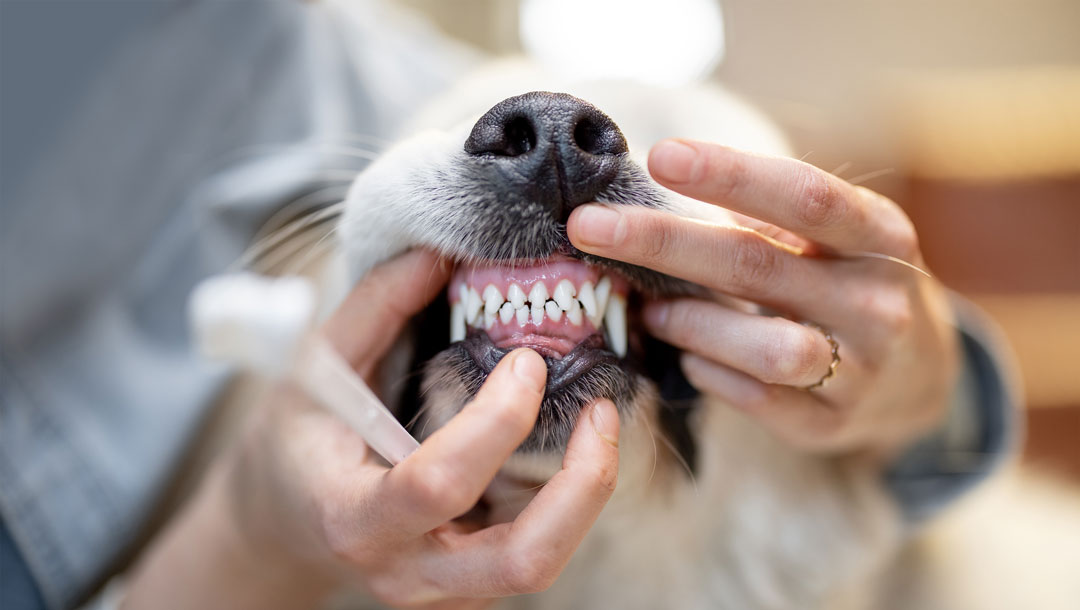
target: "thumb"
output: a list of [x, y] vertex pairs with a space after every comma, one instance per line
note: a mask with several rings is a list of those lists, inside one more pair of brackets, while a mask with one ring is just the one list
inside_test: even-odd
[[322, 333], [361, 376], [368, 376], [392, 345], [409, 319], [426, 307], [439, 293], [449, 279], [450, 264], [430, 250], [413, 250], [377, 266], [355, 286], [342, 303], [322, 327]]

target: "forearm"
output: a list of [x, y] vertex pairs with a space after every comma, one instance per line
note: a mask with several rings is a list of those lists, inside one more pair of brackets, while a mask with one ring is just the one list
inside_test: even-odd
[[227, 471], [220, 466], [212, 471], [196, 497], [159, 537], [135, 569], [123, 604], [125, 610], [148, 608], [289, 608], [312, 607], [333, 586], [329, 578], [321, 576], [268, 545], [256, 548], [237, 525], [229, 494]]

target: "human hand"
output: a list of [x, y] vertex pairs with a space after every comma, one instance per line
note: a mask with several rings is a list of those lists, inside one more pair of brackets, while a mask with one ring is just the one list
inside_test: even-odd
[[[923, 265], [913, 225], [898, 206], [886, 198], [799, 161], [755, 155], [708, 143], [668, 140], [652, 148], [648, 168], [659, 183], [689, 197], [729, 209], [730, 224], [705, 222], [643, 207], [588, 205], [575, 210], [567, 224], [572, 244], [586, 252], [641, 265], [700, 284], [711, 291], [715, 299], [676, 299], [648, 303], [642, 315], [648, 331], [683, 350], [682, 365], [690, 383], [750, 415], [777, 435], [802, 449], [827, 452], [863, 452], [887, 459], [941, 421], [956, 374], [958, 354], [950, 310], [941, 284], [901, 264], [853, 254], [869, 252]], [[827, 374], [833, 359], [831, 346], [822, 331], [793, 320], [809, 321], [827, 330], [838, 343], [841, 362], [834, 378], [823, 387], [807, 390]], [[758, 314], [722, 303], [730, 295], [784, 313], [784, 317]]]
[[[542, 590], [552, 583], [567, 562], [613, 491], [617, 472], [618, 417], [613, 404], [605, 399], [589, 407], [589, 417], [581, 417], [564, 456], [563, 467], [538, 493], [514, 521], [478, 529], [453, 521], [475, 505], [505, 460], [532, 430], [544, 392], [546, 371], [543, 359], [530, 349], [519, 349], [506, 356], [494, 369], [474, 400], [400, 464], [387, 469], [352, 430], [287, 385], [256, 420], [224, 485], [250, 554], [287, 566], [292, 579], [326, 582], [327, 588], [352, 581], [390, 605], [476, 606], [469, 598], [489, 598]], [[375, 269], [350, 295], [321, 331], [371, 384], [377, 367], [409, 318], [424, 307], [440, 291], [448, 276], [431, 253], [414, 252]]]

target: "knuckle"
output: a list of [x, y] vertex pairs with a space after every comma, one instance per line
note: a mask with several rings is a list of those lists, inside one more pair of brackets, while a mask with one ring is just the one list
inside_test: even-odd
[[831, 183], [827, 175], [823, 172], [808, 165], [802, 165], [796, 178], [796, 191], [797, 203], [794, 208], [794, 215], [798, 221], [807, 227], [820, 227], [834, 224], [845, 212], [841, 195]]
[[507, 589], [515, 594], [537, 593], [548, 589], [555, 581], [558, 574], [558, 567], [544, 555], [530, 549], [511, 548], [502, 564], [502, 577]]
[[813, 375], [818, 362], [819, 345], [817, 337], [805, 328], [786, 328], [771, 342], [765, 352], [764, 360], [766, 368], [763, 374], [763, 382], [789, 384], [803, 380]]
[[732, 151], [720, 149], [716, 150], [709, 148], [707, 154], [706, 166], [711, 199], [721, 201], [734, 198], [739, 190], [748, 182], [750, 175], [750, 170], [743, 157]]
[[470, 509], [475, 501], [466, 483], [450, 469], [429, 465], [422, 469], [414, 470], [406, 483], [415, 502], [420, 506], [437, 507], [446, 512], [456, 515], [462, 514]]
[[634, 241], [640, 245], [638, 254], [643, 261], [660, 261], [667, 260], [676, 249], [682, 236], [681, 232], [675, 223], [667, 222], [663, 218], [652, 217], [643, 224], [641, 238]]
[[740, 229], [730, 233], [734, 237], [733, 246], [732, 263], [728, 272], [731, 283], [737, 288], [753, 291], [771, 284], [779, 275], [778, 260], [772, 246], [753, 231]]
[[876, 291], [870, 305], [870, 312], [875, 324], [884, 329], [890, 336], [898, 338], [904, 336], [910, 331], [914, 317], [913, 304], [910, 296], [905, 288], [897, 286]]

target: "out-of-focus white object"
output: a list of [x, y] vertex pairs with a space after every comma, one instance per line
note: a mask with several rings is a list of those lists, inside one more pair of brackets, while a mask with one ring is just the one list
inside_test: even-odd
[[630, 79], [661, 86], [678, 86], [704, 79], [721, 62], [724, 52], [724, 29], [721, 9], [715, 0], [524, 0], [520, 12], [519, 31], [526, 51], [549, 69], [567, 77], [589, 79]]
[[199, 349], [208, 357], [227, 361], [275, 377], [291, 377], [310, 396], [353, 428], [371, 448], [392, 464], [398, 463], [420, 446], [329, 343], [323, 338], [310, 332], [316, 305], [315, 290], [308, 280], [297, 277], [271, 278], [248, 273], [238, 273], [215, 276], [203, 281], [193, 292], [189, 305], [191, 323]]

